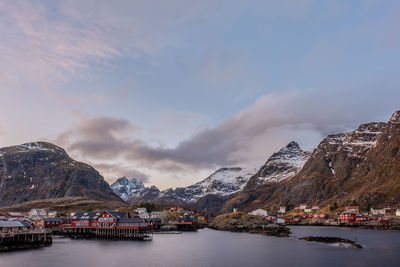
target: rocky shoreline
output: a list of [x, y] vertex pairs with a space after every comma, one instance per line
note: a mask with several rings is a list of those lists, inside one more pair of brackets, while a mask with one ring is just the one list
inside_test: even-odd
[[235, 232], [243, 232], [259, 234], [270, 236], [284, 237], [288, 237], [290, 233], [289, 228], [283, 225], [273, 224], [269, 224], [262, 218], [258, 216], [251, 215], [238, 212], [240, 213], [231, 213], [217, 216], [214, 220], [208, 227], [217, 230]]

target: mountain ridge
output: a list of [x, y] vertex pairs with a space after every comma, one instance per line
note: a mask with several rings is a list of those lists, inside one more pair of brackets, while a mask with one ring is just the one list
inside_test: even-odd
[[121, 200], [118, 196], [114, 194], [108, 184], [96, 169], [87, 164], [73, 160], [62, 148], [51, 143], [38, 141], [14, 146], [5, 147], [0, 149], [0, 206], [7, 206], [39, 199], [71, 197], [76, 197], [81, 196], [94, 199], [115, 200]]

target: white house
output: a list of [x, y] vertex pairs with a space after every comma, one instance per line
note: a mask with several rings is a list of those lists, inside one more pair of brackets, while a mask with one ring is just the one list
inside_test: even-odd
[[57, 211], [50, 211], [49, 213], [48, 211], [47, 217], [49, 218], [53, 218], [57, 217]]
[[139, 217], [145, 219], [149, 219], [150, 217], [149, 213], [148, 213], [146, 208], [138, 208], [134, 211], [136, 211], [137, 214], [138, 212]]
[[259, 216], [263, 216], [263, 217], [268, 215], [268, 212], [265, 210], [261, 209], [258, 209], [254, 210], [248, 214]]
[[311, 213], [313, 210], [310, 208], [305, 208], [304, 211], [306, 213]]
[[299, 207], [299, 209], [304, 210], [307, 208], [307, 204], [300, 204]]
[[312, 208], [312, 210], [316, 210], [316, 211], [320, 210], [320, 207], [317, 205], [313, 205]]
[[375, 215], [385, 215], [386, 213], [386, 209], [381, 207], [371, 207], [371, 208], [370, 212]]
[[286, 207], [285, 206], [281, 206], [279, 209], [279, 213], [283, 213], [282, 214], [286, 213]]
[[138, 214], [146, 212], [147, 214], [147, 209], [145, 208], [138, 208], [135, 210]]
[[47, 212], [43, 209], [31, 209], [29, 212], [29, 218], [31, 218], [33, 220], [41, 220], [39, 219], [43, 218], [47, 217]]
[[354, 213], [359, 214], [359, 206], [346, 206], [346, 212], [349, 213]]
[[400, 216], [400, 209], [397, 209], [396, 212], [396, 216]]
[[153, 218], [164, 218], [168, 217], [168, 212], [166, 211], [153, 211], [150, 213], [150, 217]]

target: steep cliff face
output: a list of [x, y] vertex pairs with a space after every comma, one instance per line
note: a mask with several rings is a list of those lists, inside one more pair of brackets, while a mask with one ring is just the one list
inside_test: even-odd
[[0, 149], [0, 206], [5, 206], [38, 199], [70, 197], [83, 196], [88, 198], [106, 200], [120, 200], [120, 198], [114, 194], [108, 184], [103, 178], [95, 169], [88, 165], [71, 159], [65, 151], [61, 148], [52, 144], [44, 142], [35, 142]]

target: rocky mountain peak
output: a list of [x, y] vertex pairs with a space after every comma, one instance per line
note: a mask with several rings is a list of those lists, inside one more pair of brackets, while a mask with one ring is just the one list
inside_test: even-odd
[[7, 153], [10, 154], [16, 153], [33, 152], [50, 152], [59, 154], [59, 155], [68, 157], [68, 155], [63, 148], [60, 147], [51, 143], [41, 141], [37, 141], [37, 142], [24, 143], [24, 144], [13, 146], [2, 148], [0, 150], [0, 156], [1, 156]]
[[129, 199], [131, 195], [135, 195], [140, 194], [146, 189], [141, 180], [134, 178], [128, 179], [124, 176], [124, 177], [119, 178], [110, 186], [114, 193], [115, 193], [119, 196], [125, 201]]
[[291, 142], [284, 147], [283, 149], [285, 149], [285, 148], [289, 150], [300, 150], [300, 147], [298, 143], [294, 141]]
[[274, 183], [282, 181], [287, 179], [295, 175], [303, 166], [310, 156], [310, 152], [302, 150], [297, 142], [293, 141], [284, 147], [277, 152], [273, 154], [261, 168], [249, 181], [247, 188], [250, 188], [257, 185], [265, 183]]
[[389, 123], [400, 123], [400, 110], [396, 111], [392, 114], [392, 115], [389, 121]]

